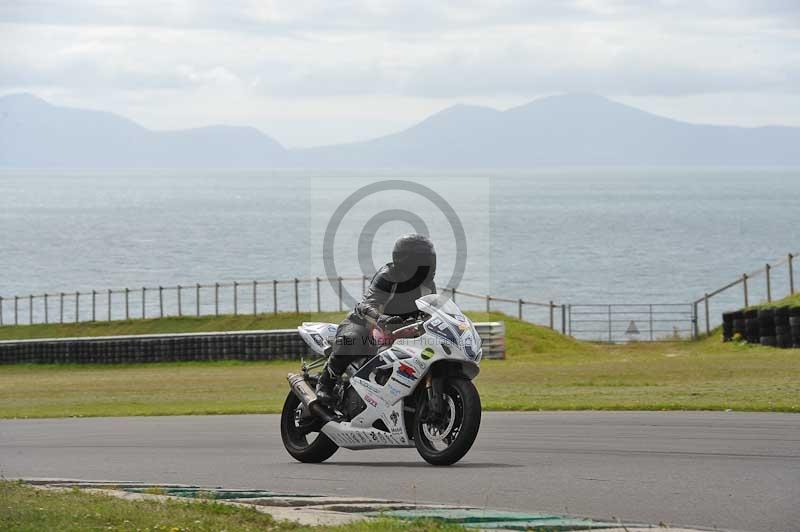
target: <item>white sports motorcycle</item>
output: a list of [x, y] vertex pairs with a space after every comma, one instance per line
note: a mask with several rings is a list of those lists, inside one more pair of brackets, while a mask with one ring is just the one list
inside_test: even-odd
[[322, 367], [331, 352], [337, 327], [327, 323], [303, 323], [298, 329], [303, 338], [322, 358], [302, 366], [301, 374], [289, 373], [287, 377], [291, 388], [284, 405], [281, 420], [282, 439], [289, 454], [301, 462], [316, 463], [326, 460], [340, 447], [356, 450], [414, 446], [426, 461], [435, 465], [449, 465], [458, 461], [468, 452], [478, 433], [481, 416], [480, 397], [472, 381], [477, 375], [482, 354], [481, 341], [473, 324], [450, 299], [433, 293], [416, 300], [419, 318], [391, 332], [376, 330], [374, 335], [381, 346], [376, 356], [355, 357], [334, 389], [335, 405], [330, 408], [318, 400], [315, 391], [318, 375], [310, 373], [313, 369]]

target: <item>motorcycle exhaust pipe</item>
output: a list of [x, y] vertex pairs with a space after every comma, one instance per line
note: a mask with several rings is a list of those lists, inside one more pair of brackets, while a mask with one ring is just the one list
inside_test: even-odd
[[287, 377], [291, 390], [300, 400], [307, 409], [314, 415], [326, 422], [334, 421], [334, 417], [325, 406], [320, 403], [314, 389], [305, 379], [301, 374], [289, 373]]

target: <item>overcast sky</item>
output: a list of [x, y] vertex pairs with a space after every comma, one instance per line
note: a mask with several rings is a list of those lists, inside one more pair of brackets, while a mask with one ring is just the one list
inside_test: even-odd
[[218, 123], [256, 126], [289, 147], [359, 140], [402, 129], [455, 102], [506, 108], [541, 96], [563, 92], [594, 92], [664, 115], [695, 122], [749, 125], [780, 124], [800, 126], [800, 0], [641, 0], [635, 1], [591, 0], [569, 1], [499, 0], [494, 2], [417, 0], [383, 1], [290, 0], [218, 1], [38, 1], [0, 0], [0, 93], [29, 91], [54, 103], [114, 111], [155, 129], [173, 129]]

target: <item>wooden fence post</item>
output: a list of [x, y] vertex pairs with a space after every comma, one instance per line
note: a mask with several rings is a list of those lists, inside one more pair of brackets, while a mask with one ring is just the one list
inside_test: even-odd
[[766, 281], [767, 299], [768, 303], [772, 301], [771, 292], [771, 284], [770, 273], [771, 267], [769, 263], [767, 263], [765, 267]]
[[128, 320], [130, 319], [129, 310], [129, 296], [130, 290], [127, 288], [125, 288], [125, 302], [124, 300], [125, 306], [125, 319]]
[[60, 291], [59, 296], [59, 323], [63, 324], [64, 308], [64, 293]]
[[554, 304], [552, 300], [549, 303], [549, 325], [552, 331], [553, 329], [554, 331]]
[[698, 307], [698, 303], [699, 302], [695, 301], [692, 306], [693, 333], [694, 338], [697, 339], [699, 336], [699, 326]]
[[146, 287], [142, 286], [141, 299], [141, 318], [144, 319], [146, 318]]
[[160, 319], [164, 317], [163, 293], [163, 287], [159, 285], [158, 289], [159, 299], [159, 313]]
[[112, 290], [108, 288], [107, 293], [107, 321], [111, 322], [112, 318]]
[[342, 292], [343, 294], [342, 280], [342, 276], [338, 277], [338, 307], [339, 311], [342, 311], [343, 309]]
[[566, 335], [567, 330], [566, 309], [566, 305], [562, 303], [561, 307], [562, 321], [562, 334]]
[[196, 305], [195, 303], [196, 311], [196, 316], [200, 316], [201, 301], [200, 296], [200, 292], [201, 286], [198, 282], [195, 285], [195, 289]]
[[294, 288], [295, 310], [298, 315], [299, 313], [299, 280], [298, 278], [294, 278]]
[[76, 291], [75, 296], [75, 323], [79, 323], [79, 307], [80, 293]]
[[258, 284], [256, 280], [254, 280], [253, 283], [253, 294], [252, 298], [253, 310], [253, 315], [257, 315], [257, 284]]
[[233, 285], [233, 297], [234, 315], [238, 315], [238, 282], [234, 280]]
[[522, 318], [523, 300], [519, 298], [518, 303], [518, 318], [521, 322]]
[[748, 280], [748, 276], [745, 272], [742, 277], [743, 286], [744, 300], [744, 306], [747, 307], [749, 306], [748, 283], [747, 285]]
[[33, 295], [29, 295], [29, 324], [33, 325]]
[[491, 296], [487, 294], [486, 299], [486, 311], [487, 313], [491, 312], [491, 308], [490, 304], [491, 300]]
[[788, 255], [788, 273], [789, 277], [790, 295], [794, 295], [795, 291], [794, 281], [793, 268], [793, 261], [794, 257], [790, 252]]
[[182, 291], [181, 293], [182, 288], [181, 285], [177, 285], [176, 289], [177, 291], [177, 304], [178, 316], [182, 318]]
[[320, 278], [316, 276], [315, 282], [316, 280], [316, 294], [317, 308], [317, 312], [321, 312], [321, 308], [320, 287]]
[[454, 303], [456, 302], [456, 288], [452, 288], [451, 291], [451, 298]]
[[96, 296], [97, 292], [93, 288], [92, 293], [92, 317], [91, 321], [94, 322], [96, 321]]
[[[45, 324], [49, 323], [48, 300], [48, 295], [46, 292], [44, 295], [44, 308]], [[2, 308], [0, 307], [0, 325], [2, 325]], [[0, 298], [0, 305], [1, 305], [2, 298]]]
[[704, 296], [705, 321], [706, 323], [706, 334], [710, 336], [710, 322], [709, 301], [709, 297], [708, 293], [705, 293]]
[[18, 296], [14, 295], [14, 324], [18, 326]]
[[273, 279], [273, 314], [277, 315], [278, 311], [277, 298], [277, 280]]

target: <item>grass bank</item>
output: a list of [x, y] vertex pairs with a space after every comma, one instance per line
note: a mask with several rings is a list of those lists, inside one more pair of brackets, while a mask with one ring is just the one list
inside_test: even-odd
[[768, 308], [772, 308], [782, 306], [800, 306], [800, 292], [790, 296], [786, 297], [777, 301], [774, 301], [770, 303], [763, 303], [755, 307]]
[[88, 322], [57, 324], [41, 324], [0, 327], [0, 340], [73, 337], [86, 337], [149, 334], [181, 333], [296, 328], [302, 321], [340, 322], [346, 313], [334, 312], [327, 313], [283, 313], [275, 314], [206, 316], [194, 317], [173, 317], [150, 319]]
[[[565, 410], [588, 409], [627, 410], [724, 410], [800, 412], [800, 350], [722, 343], [718, 334], [697, 342], [639, 343], [615, 346], [580, 342], [550, 330], [497, 313], [471, 313], [474, 320], [505, 320], [507, 359], [502, 361], [486, 360], [476, 381], [485, 410]], [[288, 390], [285, 373], [297, 369], [298, 362], [194, 362], [109, 366], [74, 365], [70, 366], [32, 365], [0, 366], [0, 417], [47, 417], [259, 413], [278, 413]], [[293, 327], [301, 320], [338, 320], [340, 313], [318, 315], [234, 316], [135, 321], [106, 324], [77, 324], [46, 331], [55, 336], [76, 336], [109, 334], [108, 326], [124, 335], [145, 332], [174, 332]], [[1, 329], [7, 336], [16, 328]]]
[[412, 522], [386, 519], [365, 521], [336, 527], [302, 527], [292, 523], [274, 520], [270, 515], [259, 512], [252, 508], [232, 506], [211, 501], [198, 502], [141, 500], [125, 500], [106, 495], [88, 493], [75, 489], [63, 491], [40, 490], [17, 482], [0, 481], [0, 530], [9, 531], [56, 530], [64, 532], [82, 532], [87, 530], [175, 532], [208, 531], [248, 532], [268, 530], [278, 532], [289, 531], [374, 532], [387, 531], [464, 530], [451, 525], [444, 525], [429, 521]]

